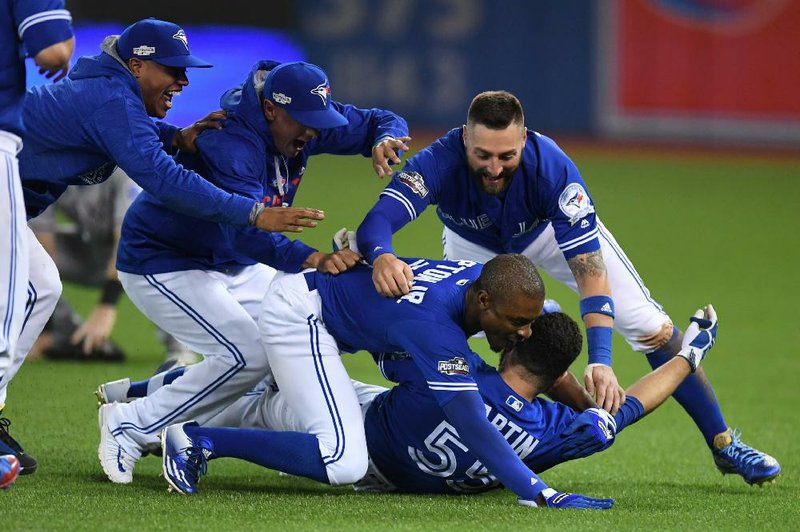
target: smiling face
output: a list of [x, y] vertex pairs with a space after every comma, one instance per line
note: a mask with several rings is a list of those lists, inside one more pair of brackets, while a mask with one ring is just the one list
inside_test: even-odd
[[319, 135], [319, 130], [302, 125], [291, 117], [286, 110], [276, 105], [270, 100], [266, 99], [263, 103], [263, 111], [269, 125], [275, 147], [283, 155], [290, 158], [294, 157], [300, 154], [308, 142]]
[[513, 176], [520, 164], [525, 140], [525, 129], [521, 123], [512, 122], [504, 129], [492, 129], [482, 124], [469, 124], [463, 127], [463, 138], [465, 146], [468, 167], [484, 192], [491, 195], [497, 195], [507, 190]]
[[531, 324], [542, 313], [543, 299], [533, 297], [517, 291], [499, 300], [495, 300], [485, 291], [481, 290], [477, 295], [480, 311], [478, 317], [481, 329], [485, 332], [487, 340], [491, 349], [496, 352], [511, 348], [520, 340], [530, 337], [531, 333]]
[[142, 60], [133, 58], [128, 61], [128, 66], [136, 78], [141, 90], [143, 102], [148, 115], [156, 118], [163, 119], [172, 107], [172, 98], [177, 95], [189, 84], [185, 68], [163, 66], [151, 60]]

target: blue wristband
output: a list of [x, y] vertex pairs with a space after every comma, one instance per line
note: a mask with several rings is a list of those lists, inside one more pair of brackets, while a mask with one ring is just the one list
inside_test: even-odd
[[582, 317], [589, 313], [596, 313], [605, 315], [614, 318], [614, 304], [613, 300], [610, 296], [602, 295], [585, 297], [580, 301], [579, 308]]
[[591, 327], [586, 330], [588, 353], [588, 360], [589, 364], [602, 364], [607, 366], [611, 366], [612, 360], [612, 338], [613, 328], [600, 326], [596, 327]]

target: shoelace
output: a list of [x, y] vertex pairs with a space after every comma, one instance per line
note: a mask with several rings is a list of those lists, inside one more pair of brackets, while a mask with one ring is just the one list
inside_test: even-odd
[[18, 443], [13, 438], [9, 433], [9, 428], [11, 424], [10, 419], [6, 418], [0, 418], [0, 440], [1, 440], [8, 445], [13, 449], [18, 452], [22, 452], [22, 449]]
[[203, 452], [203, 448], [198, 446], [193, 446], [182, 449], [182, 451], [186, 457], [186, 462], [189, 473], [194, 476], [194, 481], [197, 482], [201, 476], [206, 474], [207, 470], [207, 460]]
[[733, 429], [731, 434], [732, 436], [732, 441], [722, 454], [723, 454], [735, 461], [739, 461], [746, 466], [749, 466], [763, 458], [762, 453], [741, 442], [741, 432], [737, 429]]

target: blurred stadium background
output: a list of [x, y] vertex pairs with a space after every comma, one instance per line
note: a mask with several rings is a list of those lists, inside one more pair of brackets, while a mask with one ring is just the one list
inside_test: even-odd
[[[617, 498], [617, 510], [604, 514], [536, 513], [514, 506], [511, 493], [497, 493], [468, 500], [451, 497], [363, 497], [266, 472], [243, 463], [215, 462], [198, 498], [167, 497], [157, 460], [142, 460], [134, 486], [113, 486], [105, 480], [94, 456], [97, 438], [90, 392], [100, 382], [127, 376], [144, 379], [164, 358], [150, 325], [126, 300], [122, 302], [114, 338], [129, 354], [126, 364], [29, 362], [11, 386], [8, 415], [15, 420], [14, 434], [41, 460], [40, 472], [19, 482], [3, 502], [3, 529], [240, 528], [367, 529], [507, 529], [536, 521], [537, 528], [692, 529], [792, 529], [800, 516], [800, 446], [796, 424], [796, 347], [800, 341], [793, 305], [799, 295], [795, 199], [800, 196], [800, 37], [800, 0], [321, 0], [122, 2], [68, 0], [78, 38], [77, 56], [97, 53], [102, 38], [147, 15], [174, 21], [185, 27], [192, 51], [216, 64], [214, 69], [190, 71], [190, 85], [170, 112], [169, 121], [184, 126], [217, 107], [219, 94], [242, 80], [257, 59], [308, 60], [326, 68], [337, 100], [392, 109], [408, 119], [417, 150], [430, 139], [462, 123], [471, 97], [481, 90], [503, 88], [516, 93], [524, 103], [527, 125], [556, 139], [579, 166], [603, 217], [657, 298], [680, 324], [699, 305], [712, 301], [721, 315], [720, 340], [706, 365], [731, 424], [744, 427], [747, 441], [779, 458], [785, 474], [770, 489], [752, 490], [738, 479], [719, 477], [693, 425], [673, 402], [635, 428], [603, 456], [557, 468], [544, 478], [560, 488]], [[302, 236], [307, 242], [325, 250], [335, 229], [356, 226], [383, 186], [360, 158], [323, 157], [313, 162], [296, 204], [324, 208], [328, 218], [323, 226]], [[439, 257], [441, 227], [432, 211], [397, 235], [399, 252]], [[630, 383], [648, 368], [617, 336], [614, 343], [615, 367], [622, 383]], [[353, 377], [378, 382], [380, 377], [366, 356], [346, 358]], [[96, 292], [68, 285], [64, 291], [83, 313], [97, 300]], [[577, 299], [552, 282], [547, 291], [575, 315]]]

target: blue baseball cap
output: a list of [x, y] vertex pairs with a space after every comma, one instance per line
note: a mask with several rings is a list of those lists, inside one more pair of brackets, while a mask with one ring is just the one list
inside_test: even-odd
[[286, 110], [291, 117], [302, 125], [316, 129], [324, 129], [347, 125], [349, 121], [331, 105], [331, 91], [327, 76], [324, 71], [315, 65], [304, 62], [291, 62], [281, 64], [271, 70], [265, 81], [263, 92], [263, 97], [270, 100], [278, 106]]
[[151, 60], [164, 66], [177, 67], [193, 67], [206, 68], [214, 66], [198, 57], [190, 54], [186, 35], [183, 29], [172, 23], [152, 18], [148, 18], [137, 22], [124, 29], [117, 42], [117, 51], [121, 59], [125, 61], [134, 58], [145, 60]]

